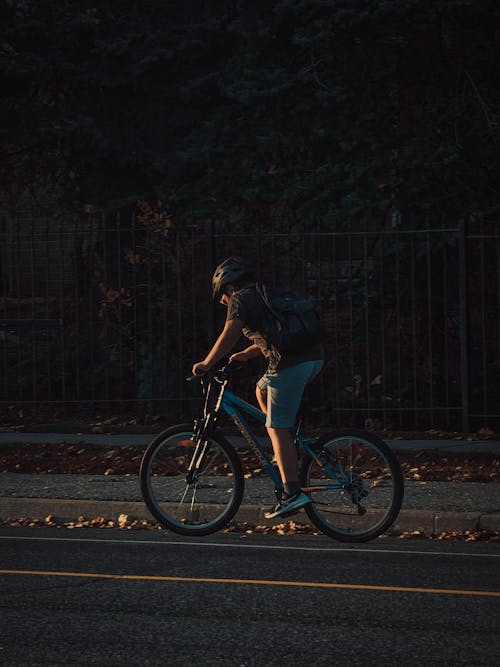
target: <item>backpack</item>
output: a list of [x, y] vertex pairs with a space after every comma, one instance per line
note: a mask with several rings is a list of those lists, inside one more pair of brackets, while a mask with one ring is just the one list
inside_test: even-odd
[[264, 303], [268, 313], [265, 335], [268, 341], [268, 347], [274, 347], [281, 355], [297, 353], [320, 342], [321, 338], [321, 325], [313, 303], [311, 299], [299, 296], [289, 288], [281, 287], [273, 287], [257, 284], [257, 291]]

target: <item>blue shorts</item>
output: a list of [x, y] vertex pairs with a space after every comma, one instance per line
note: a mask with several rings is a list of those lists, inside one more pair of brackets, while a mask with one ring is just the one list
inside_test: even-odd
[[262, 378], [258, 381], [257, 386], [260, 390], [267, 393], [267, 404], [266, 427], [277, 428], [290, 428], [294, 426], [306, 384], [312, 380], [321, 370], [323, 366], [323, 360], [304, 362], [281, 370], [266, 372]]

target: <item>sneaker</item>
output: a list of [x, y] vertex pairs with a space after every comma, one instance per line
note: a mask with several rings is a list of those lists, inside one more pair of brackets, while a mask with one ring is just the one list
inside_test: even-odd
[[285, 517], [296, 513], [300, 509], [312, 501], [304, 492], [300, 491], [299, 492], [289, 497], [284, 499], [275, 506], [274, 509], [264, 514], [266, 519], [271, 519], [277, 517]]

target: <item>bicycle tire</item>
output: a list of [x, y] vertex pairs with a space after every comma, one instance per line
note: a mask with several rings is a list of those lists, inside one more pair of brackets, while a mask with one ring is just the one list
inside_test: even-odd
[[[302, 486], [309, 491], [312, 502], [304, 508], [311, 522], [327, 535], [342, 542], [364, 542], [375, 538], [388, 530], [398, 516], [404, 498], [404, 485], [402, 473], [397, 458], [385, 442], [373, 434], [358, 429], [346, 429], [321, 437], [314, 445], [315, 458], [306, 453], [301, 464], [300, 477]], [[325, 470], [325, 464], [336, 473], [344, 488], [328, 489], [324, 487], [329, 483], [332, 487], [336, 482]]]
[[244, 479], [241, 463], [234, 448], [220, 434], [212, 435], [206, 439], [208, 446], [204, 459], [204, 469], [197, 472], [190, 481], [188, 467], [196, 447], [192, 437], [192, 424], [181, 424], [170, 428], [157, 435], [148, 447], [141, 461], [140, 470], [141, 491], [146, 505], [153, 516], [163, 525], [174, 532], [184, 535], [198, 536], [210, 534], [224, 527], [236, 513], [242, 501], [244, 488]]

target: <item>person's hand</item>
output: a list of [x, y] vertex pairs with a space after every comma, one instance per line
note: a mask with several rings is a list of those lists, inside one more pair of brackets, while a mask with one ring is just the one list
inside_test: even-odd
[[198, 362], [193, 365], [192, 370], [192, 374], [195, 376], [203, 375], [205, 373], [209, 370], [209, 366], [206, 363], [202, 362]]
[[241, 351], [235, 353], [229, 357], [229, 363], [236, 362], [244, 362], [248, 361], [248, 358], [245, 351]]

